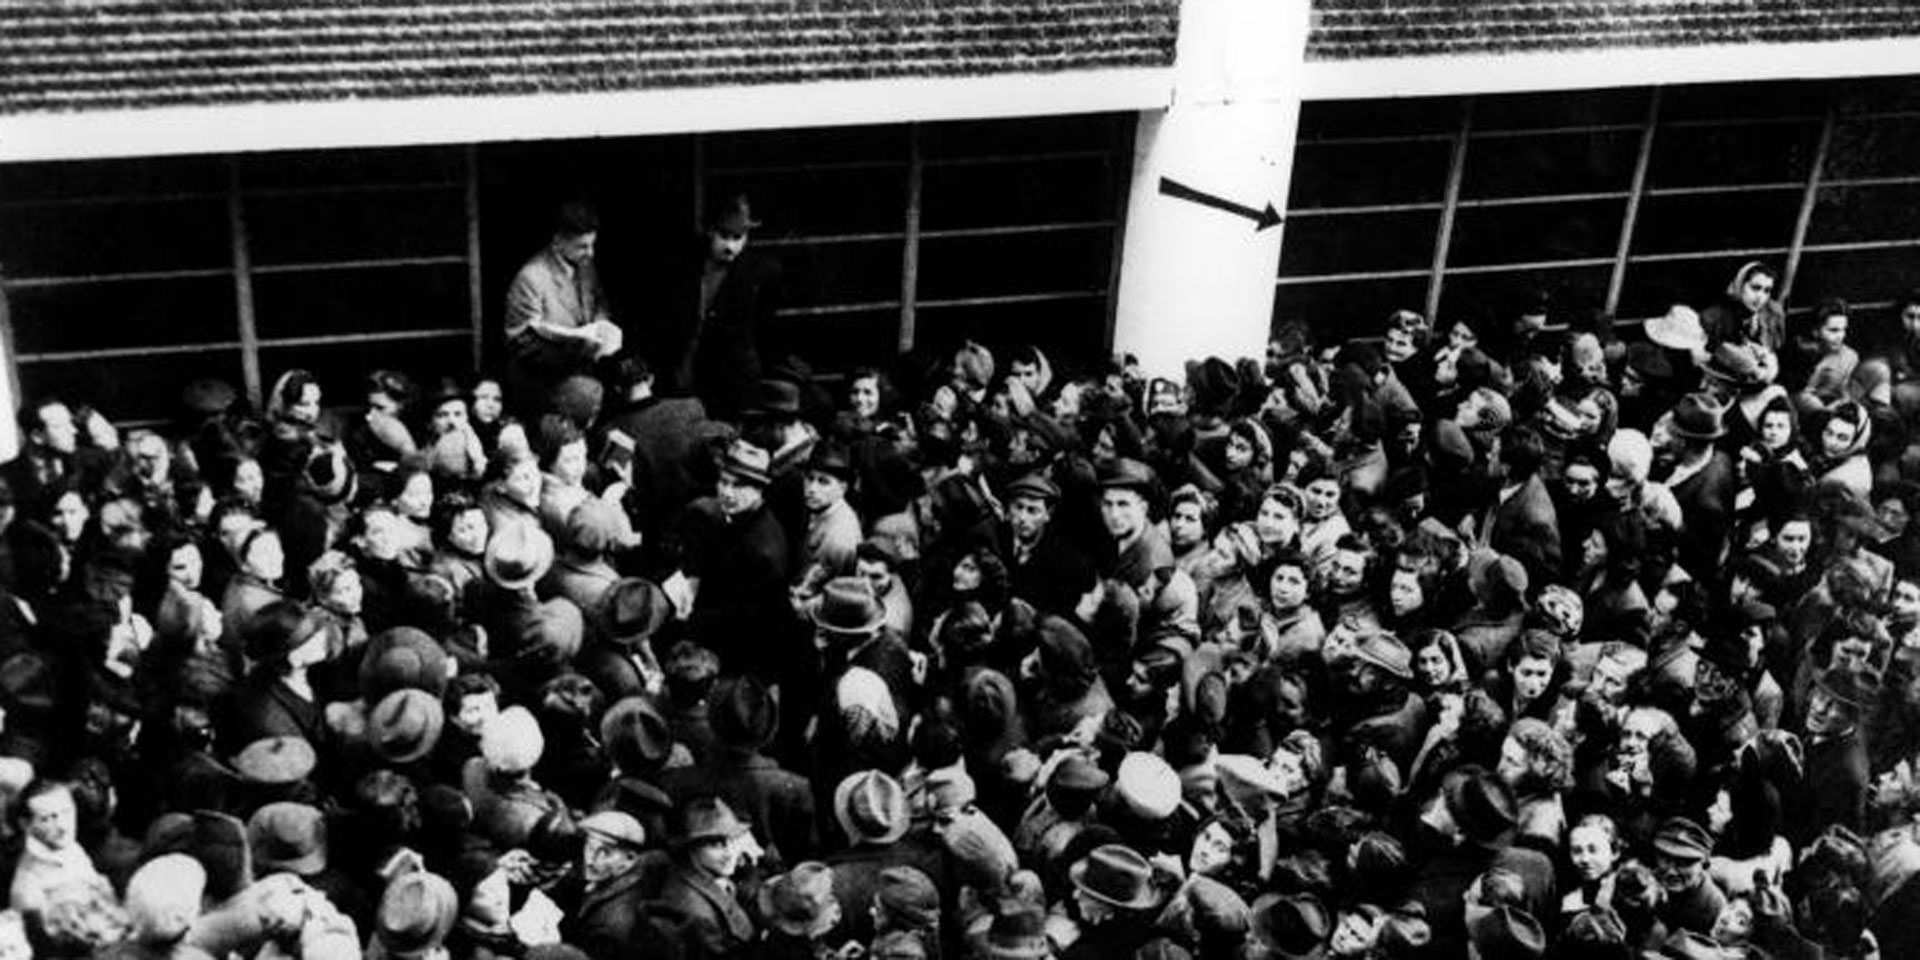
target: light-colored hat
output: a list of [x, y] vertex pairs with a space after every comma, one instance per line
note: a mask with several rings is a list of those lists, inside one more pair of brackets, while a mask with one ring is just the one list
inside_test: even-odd
[[514, 706], [503, 710], [486, 725], [481, 734], [481, 753], [487, 766], [496, 772], [515, 773], [531, 770], [538, 762], [544, 751], [544, 738], [536, 719], [524, 706]]
[[546, 533], [530, 523], [503, 524], [488, 543], [484, 557], [484, 570], [494, 583], [507, 590], [518, 590], [531, 587], [550, 569], [554, 559], [554, 544]]
[[199, 915], [207, 878], [205, 868], [193, 857], [183, 853], [172, 853], [153, 858], [135, 871], [126, 884], [125, 905], [136, 940], [151, 943], [170, 942], [183, 935]]
[[1699, 314], [1690, 307], [1676, 303], [1665, 315], [1647, 320], [1644, 327], [1648, 339], [1659, 345], [1678, 350], [1697, 352], [1706, 349], [1707, 339]]
[[1152, 821], [1162, 820], [1172, 815], [1179, 805], [1182, 793], [1178, 775], [1165, 760], [1154, 754], [1135, 751], [1128, 754], [1122, 761], [1118, 769], [1116, 788], [1118, 795], [1130, 811], [1141, 818]]

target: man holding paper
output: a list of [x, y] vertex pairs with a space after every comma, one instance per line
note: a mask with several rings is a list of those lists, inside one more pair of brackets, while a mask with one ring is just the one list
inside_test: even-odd
[[551, 242], [520, 269], [508, 291], [505, 314], [508, 357], [508, 383], [514, 402], [526, 410], [544, 404], [549, 388], [569, 375], [588, 372], [596, 361], [620, 351], [624, 341], [623, 330], [609, 319], [594, 260], [599, 220], [592, 209], [581, 203], [565, 203], [558, 209]]

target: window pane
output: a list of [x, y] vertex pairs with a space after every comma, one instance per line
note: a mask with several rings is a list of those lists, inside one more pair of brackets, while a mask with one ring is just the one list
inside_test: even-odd
[[1549, 203], [1461, 209], [1456, 216], [1449, 265], [1476, 265], [1560, 260], [1614, 255], [1619, 227], [1625, 209], [1622, 199], [1563, 203]]
[[233, 341], [238, 339], [233, 281], [227, 276], [204, 278], [114, 282], [15, 289], [7, 291], [17, 352], [28, 353]]
[[245, 200], [248, 236], [254, 264], [262, 265], [427, 256], [465, 256], [467, 243], [464, 194], [459, 190], [429, 188], [249, 196]]
[[1289, 208], [1319, 208], [1418, 202], [1436, 202], [1443, 199], [1452, 146], [1444, 140], [1384, 144], [1300, 144], [1296, 150], [1288, 203]]
[[114, 197], [184, 192], [224, 194], [228, 183], [227, 167], [221, 157], [164, 157], [133, 160], [69, 161], [0, 165], [0, 196], [10, 200], [63, 197], [74, 198]]
[[1484, 324], [1490, 319], [1497, 329], [1504, 329], [1541, 290], [1549, 295], [1551, 321], [1561, 323], [1603, 304], [1611, 267], [1583, 267], [1572, 268], [1535, 269], [1467, 274], [1448, 274], [1442, 292], [1439, 317], [1478, 319]]
[[900, 314], [896, 308], [808, 317], [784, 317], [776, 319], [762, 335], [763, 358], [771, 358], [791, 354], [804, 358], [817, 373], [844, 373], [858, 366], [887, 367], [896, 356]]
[[903, 231], [906, 196], [906, 167], [901, 167], [772, 171], [734, 177], [716, 177], [707, 184], [709, 197], [721, 197], [743, 190], [751, 198], [754, 216], [764, 224], [756, 235], [767, 238]]
[[949, 355], [963, 340], [976, 340], [1003, 355], [1006, 347], [1029, 341], [1048, 353], [1056, 369], [1086, 369], [1101, 358], [1101, 345], [1107, 321], [1107, 308], [1104, 296], [1046, 302], [922, 308], [917, 313], [917, 348], [938, 355]]
[[1837, 123], [1822, 174], [1823, 180], [1910, 175], [1920, 171], [1920, 118], [1903, 117], [1868, 120], [1842, 120]]
[[1791, 297], [1793, 306], [1812, 305], [1824, 297], [1837, 296], [1853, 302], [1891, 301], [1903, 296], [1905, 291], [1920, 285], [1920, 266], [1912, 249], [1834, 252], [1809, 251], [1804, 254], [1794, 281]]
[[1129, 147], [1133, 123], [1132, 114], [1112, 114], [1069, 117], [1028, 118], [927, 124], [920, 130], [923, 157], [936, 158], [1085, 150], [1122, 151]]
[[127, 202], [36, 204], [0, 208], [0, 259], [8, 278], [79, 276], [127, 272], [227, 268], [232, 264], [226, 203], [217, 197], [203, 199]]
[[[1698, 259], [1648, 262], [1630, 262], [1626, 271], [1621, 302], [1615, 313], [1622, 318], [1644, 318], [1664, 314], [1672, 304], [1682, 303], [1698, 307], [1710, 305], [1717, 300], [1743, 261], [1739, 257], [1705, 256]], [[1760, 258], [1776, 264], [1782, 261], [1782, 255]]]
[[1853, 113], [1873, 111], [1908, 111], [1920, 109], [1920, 84], [1910, 77], [1859, 78], [1838, 84], [1837, 95], [1839, 106], [1843, 113]]
[[1745, 82], [1675, 87], [1664, 90], [1661, 108], [1662, 118], [1671, 120], [1764, 117], [1792, 115], [1818, 115], [1825, 110], [1829, 97], [1829, 84], [1810, 81], [1781, 81], [1777, 82]]
[[1099, 291], [1104, 297], [1112, 258], [1112, 238], [1106, 231], [1070, 231], [1058, 233], [968, 238], [931, 238], [922, 242], [919, 294], [921, 301], [943, 299], [1042, 292]]
[[1788, 189], [1723, 194], [1647, 196], [1639, 211], [1634, 247], [1634, 253], [1660, 253], [1772, 247], [1784, 247], [1789, 243], [1804, 192]]
[[1914, 210], [1920, 210], [1920, 184], [1823, 188], [1818, 193], [1807, 237], [1809, 243], [1822, 243], [1914, 238], [1920, 234], [1920, 224], [1915, 223]]
[[1761, 123], [1705, 127], [1675, 127], [1663, 125], [1656, 133], [1648, 179], [1649, 187], [1687, 186], [1805, 181], [1819, 127], [1817, 122], [1783, 123]]
[[238, 388], [243, 381], [238, 349], [180, 355], [163, 355], [79, 362], [21, 363], [18, 369], [24, 397], [56, 395], [71, 403], [90, 404], [114, 421], [169, 419], [183, 414], [179, 393], [188, 382], [205, 377], [223, 379]]
[[1274, 322], [1276, 326], [1289, 322], [1304, 322], [1324, 346], [1338, 344], [1351, 337], [1377, 335], [1389, 314], [1396, 309], [1424, 310], [1427, 280], [1420, 277], [1377, 281], [1344, 281], [1279, 285], [1275, 293]]
[[1426, 98], [1402, 98], [1356, 101], [1312, 101], [1303, 103], [1298, 128], [1300, 141], [1346, 136], [1401, 135], [1420, 133], [1450, 133], [1458, 128], [1460, 121], [1460, 99], [1452, 97], [1430, 97]]
[[928, 166], [923, 173], [922, 226], [926, 229], [1098, 220], [1112, 217], [1115, 204], [1114, 168], [1099, 158], [1064, 158], [1013, 163]]
[[1649, 93], [1647, 88], [1619, 90], [1560, 91], [1545, 93], [1479, 97], [1473, 104], [1473, 125], [1476, 130], [1524, 129], [1559, 126], [1618, 124], [1641, 124], [1645, 118]]
[[881, 126], [791, 129], [768, 132], [727, 133], [708, 135], [702, 141], [706, 165], [713, 170], [739, 166], [803, 166], [811, 164], [874, 160], [897, 160], [904, 163], [908, 152], [907, 127], [900, 125]]
[[1438, 210], [1398, 213], [1315, 216], [1297, 218], [1286, 223], [1279, 274], [1286, 277], [1399, 269], [1430, 269], [1440, 214]]
[[285, 187], [346, 186], [364, 184], [460, 182], [466, 174], [461, 150], [444, 148], [319, 150], [251, 156], [242, 160], [242, 188], [250, 190]]
[[258, 275], [253, 279], [257, 328], [262, 338], [303, 336], [429, 328], [464, 328], [470, 325], [465, 265], [456, 265], [353, 269]]
[[895, 300], [899, 299], [902, 244], [899, 240], [855, 243], [822, 243], [782, 248], [775, 254], [781, 262], [784, 300], [781, 306], [798, 307]]
[[1470, 142], [1463, 172], [1462, 197], [1469, 198], [1622, 191], [1629, 188], [1640, 139], [1638, 131], [1623, 132], [1475, 138]]

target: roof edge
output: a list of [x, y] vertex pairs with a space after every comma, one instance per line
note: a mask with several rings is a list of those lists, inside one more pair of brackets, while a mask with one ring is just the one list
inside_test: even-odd
[[1828, 79], [1912, 74], [1920, 58], [1920, 37], [1861, 40], [1782, 43], [1746, 43], [1667, 48], [1610, 48], [1576, 51], [1423, 56], [1394, 58], [1308, 60], [1303, 76], [1302, 99], [1325, 100], [1542, 91], [1763, 80]]
[[1021, 117], [1157, 109], [1170, 105], [1175, 71], [1168, 66], [959, 78], [840, 81], [751, 86], [480, 98], [457, 97], [180, 107], [0, 116], [0, 162], [13, 162], [629, 136], [736, 130]]

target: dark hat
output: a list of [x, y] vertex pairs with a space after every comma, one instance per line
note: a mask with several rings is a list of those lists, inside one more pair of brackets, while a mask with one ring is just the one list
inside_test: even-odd
[[254, 878], [251, 853], [245, 824], [233, 816], [216, 811], [200, 810], [190, 814], [183, 836], [184, 846], [166, 852], [185, 851], [205, 866], [208, 876], [207, 896], [214, 902], [224, 901], [250, 885]]
[[651, 581], [635, 577], [626, 577], [616, 582], [603, 597], [595, 613], [595, 623], [602, 639], [627, 648], [646, 643], [672, 616], [672, 604], [663, 591]]
[[719, 466], [721, 473], [734, 479], [764, 487], [771, 481], [771, 458], [767, 451], [745, 440], [735, 439], [724, 451]]
[[931, 879], [920, 869], [905, 864], [885, 868], [879, 875], [876, 899], [888, 915], [900, 918], [915, 927], [931, 927], [937, 924], [940, 914], [940, 891]]
[[750, 675], [724, 677], [716, 682], [708, 697], [709, 721], [717, 745], [758, 750], [772, 742], [780, 724], [778, 706], [763, 683]]
[[607, 810], [594, 813], [581, 820], [579, 826], [581, 831], [605, 838], [637, 851], [645, 848], [647, 839], [645, 829], [637, 819], [628, 813], [615, 810]]
[[264, 785], [284, 785], [299, 782], [312, 773], [317, 763], [317, 753], [306, 739], [296, 736], [276, 736], [258, 739], [248, 744], [232, 758], [232, 765], [244, 780], [250, 783]]
[[752, 408], [755, 412], [777, 414], [788, 416], [798, 416], [801, 410], [799, 386], [787, 380], [764, 379], [759, 381], [755, 389], [755, 397]]
[[1078, 794], [1096, 794], [1105, 789], [1111, 783], [1111, 776], [1085, 755], [1077, 753], [1067, 755], [1054, 770], [1046, 785], [1048, 789], [1063, 790]]
[[432, 636], [417, 628], [403, 625], [388, 628], [375, 635], [363, 651], [359, 673], [362, 694], [368, 703], [377, 703], [388, 694], [399, 689], [418, 689], [437, 697], [442, 694], [449, 678], [447, 653]]
[[1843, 666], [1834, 666], [1820, 672], [1815, 679], [1815, 687], [1829, 697], [1853, 709], [1857, 716], [1871, 710], [1878, 702], [1880, 682], [1878, 676], [1866, 670]]
[[1357, 639], [1350, 653], [1354, 658], [1373, 665], [1393, 676], [1405, 680], [1412, 679], [1411, 654], [1405, 643], [1391, 633], [1381, 631], [1363, 635]]
[[886, 615], [884, 607], [876, 597], [871, 582], [860, 576], [842, 576], [828, 580], [810, 613], [816, 628], [824, 633], [845, 637], [863, 637], [876, 633], [884, 624]]
[[1517, 818], [1515, 802], [1509, 788], [1498, 777], [1482, 768], [1470, 765], [1456, 769], [1444, 782], [1445, 799], [1450, 813], [1467, 838], [1480, 843], [1492, 843], [1514, 826]]
[[1266, 894], [1257, 899], [1252, 908], [1251, 930], [1256, 941], [1266, 946], [1276, 955], [1287, 960], [1317, 960], [1324, 956], [1328, 939], [1332, 931], [1331, 916], [1319, 899], [1309, 894]]
[[1164, 936], [1160, 936], [1148, 941], [1135, 950], [1132, 956], [1134, 960], [1192, 960], [1193, 955], [1187, 948]]
[[254, 862], [262, 873], [286, 872], [301, 876], [310, 876], [325, 869], [327, 864], [327, 831], [325, 817], [319, 809], [303, 803], [275, 802], [263, 806], [254, 812], [247, 823], [250, 846]]
[[855, 468], [846, 448], [839, 443], [821, 442], [815, 446], [807, 462], [807, 470], [828, 474], [850, 483], [855, 475]]
[[208, 378], [201, 378], [188, 382], [182, 390], [181, 402], [188, 410], [208, 416], [223, 413], [230, 409], [237, 399], [237, 392], [231, 384], [223, 380]]
[[716, 840], [731, 840], [748, 833], [749, 829], [724, 801], [716, 797], [697, 799], [683, 807], [675, 823], [674, 844], [682, 849], [699, 843]]
[[1703, 827], [1691, 820], [1683, 817], [1670, 817], [1661, 823], [1653, 838], [1652, 844], [1655, 851], [1662, 855], [1680, 860], [1697, 861], [1706, 859], [1711, 853], [1714, 841], [1712, 835]]
[[1681, 398], [1674, 407], [1669, 429], [1674, 435], [1689, 439], [1702, 440], [1714, 440], [1725, 435], [1725, 406], [1708, 394], [1692, 393]]
[[910, 827], [910, 816], [905, 791], [898, 781], [881, 770], [865, 770], [848, 776], [839, 783], [834, 794], [834, 813], [850, 843], [858, 844], [887, 845], [899, 840]]
[[1039, 907], [1017, 900], [1008, 900], [1001, 903], [995, 912], [985, 938], [983, 957], [987, 960], [1045, 960], [1053, 955], [1045, 930], [1045, 916]]
[[1696, 931], [1683, 929], [1671, 934], [1660, 946], [1657, 954], [1650, 954], [1658, 960], [1725, 960], [1729, 955], [1717, 941]]
[[386, 762], [398, 764], [410, 763], [427, 755], [437, 743], [444, 724], [443, 708], [439, 697], [421, 690], [408, 688], [394, 691], [380, 700], [368, 713], [366, 734], [368, 743], [376, 755]]
[[1020, 498], [1036, 499], [1049, 504], [1057, 502], [1061, 495], [1060, 489], [1052, 480], [1041, 474], [1028, 474], [1011, 482], [1006, 489], [1004, 499], [1009, 503]]
[[1477, 920], [1468, 931], [1470, 940], [1478, 957], [1484, 960], [1536, 960], [1545, 954], [1547, 943], [1545, 932], [1539, 923], [1529, 912], [1503, 904]]
[[603, 405], [605, 396], [605, 386], [598, 378], [585, 374], [572, 374], [558, 381], [549, 392], [547, 399], [548, 409], [576, 424], [588, 424], [596, 418]]
[[1070, 879], [1076, 890], [1084, 895], [1113, 907], [1129, 910], [1146, 910], [1158, 905], [1160, 899], [1152, 884], [1153, 868], [1146, 858], [1136, 850], [1121, 844], [1107, 844], [1094, 849], [1070, 869]]
[[668, 651], [661, 668], [670, 679], [689, 684], [699, 683], [717, 676], [720, 668], [719, 658], [710, 648], [684, 639], [676, 644]]
[[0, 706], [11, 712], [40, 714], [52, 710], [58, 699], [57, 680], [53, 666], [46, 657], [38, 653], [23, 651], [12, 655], [0, 662]]
[[758, 896], [759, 912], [771, 928], [787, 935], [809, 939], [823, 934], [837, 922], [839, 915], [833, 908], [835, 904], [833, 870], [824, 863], [807, 860], [761, 887]]
[[600, 730], [601, 741], [608, 758], [622, 771], [636, 772], [649, 769], [665, 760], [671, 753], [673, 742], [671, 729], [662, 716], [644, 696], [628, 696], [614, 704], [601, 719]]
[[325, 627], [324, 621], [303, 603], [290, 600], [279, 600], [266, 605], [246, 620], [241, 632], [245, 655], [256, 663], [273, 662], [284, 658], [300, 647]]
[[554, 559], [554, 548], [551, 538], [532, 523], [507, 523], [494, 533], [487, 544], [483, 564], [489, 579], [505, 590], [518, 590], [531, 587], [550, 569]]
[[1768, 624], [1776, 622], [1778, 615], [1777, 610], [1771, 605], [1757, 600], [1747, 600], [1735, 606], [1729, 613], [1732, 625], [1737, 629], [1757, 624]]
[[1503, 554], [1484, 552], [1474, 554], [1468, 565], [1470, 591], [1484, 602], [1505, 602], [1505, 606], [1516, 603], [1525, 596], [1529, 586], [1529, 577], [1525, 568], [1516, 558]]
[[578, 607], [563, 597], [555, 597], [538, 605], [523, 618], [513, 645], [511, 655], [517, 666], [543, 665], [556, 667], [572, 659], [581, 649], [584, 633], [584, 619]]
[[620, 505], [600, 497], [589, 497], [577, 504], [569, 513], [566, 522], [566, 542], [578, 551], [596, 555], [630, 549], [637, 545], [639, 538], [632, 528], [631, 521]]
[[380, 955], [395, 960], [414, 960], [428, 955], [441, 945], [451, 930], [458, 916], [459, 901], [453, 886], [445, 879], [423, 870], [396, 876], [383, 892], [376, 916], [374, 946]]
[[1097, 479], [1101, 489], [1132, 489], [1144, 496], [1153, 489], [1157, 482], [1156, 476], [1150, 467], [1140, 461], [1122, 457], [1101, 466]]
[[1626, 356], [1626, 365], [1639, 375], [1642, 380], [1658, 383], [1671, 379], [1673, 375], [1673, 369], [1666, 350], [1658, 345], [1647, 343], [1635, 343], [1628, 346]]
[[1189, 361], [1186, 365], [1186, 379], [1193, 406], [1197, 412], [1219, 415], [1228, 411], [1238, 396], [1241, 386], [1239, 375], [1233, 365], [1218, 357], [1209, 357], [1202, 361]]
[[705, 223], [708, 228], [740, 234], [746, 233], [761, 226], [761, 222], [753, 217], [748, 197], [743, 193], [736, 193], [717, 199], [707, 212]]

